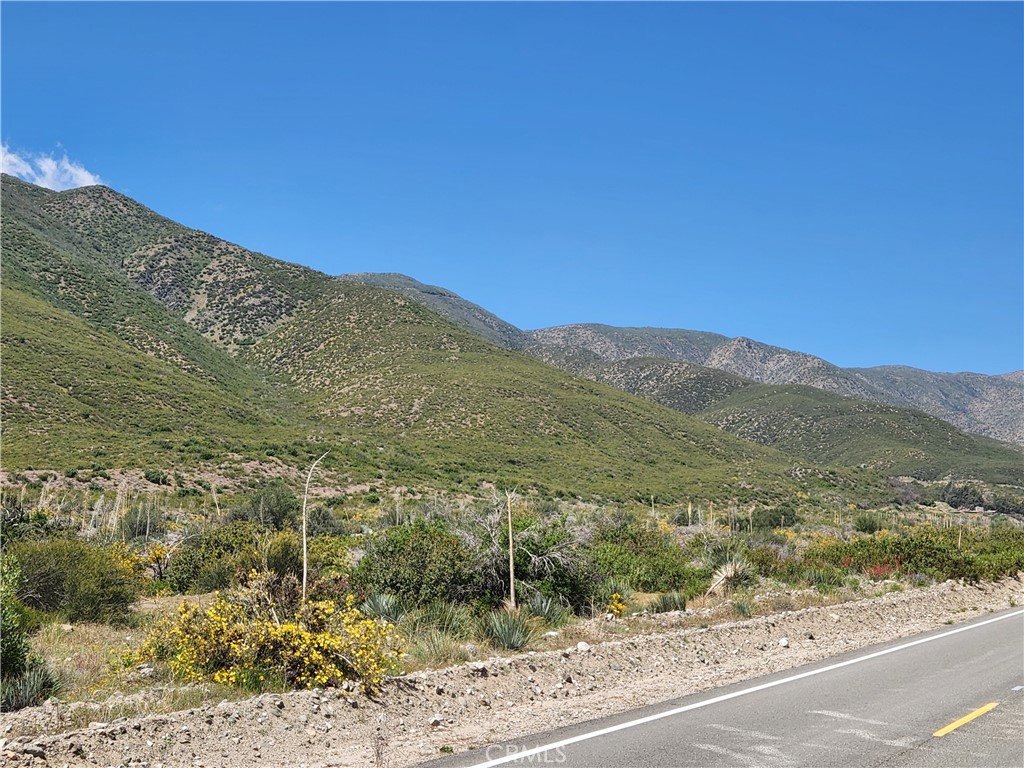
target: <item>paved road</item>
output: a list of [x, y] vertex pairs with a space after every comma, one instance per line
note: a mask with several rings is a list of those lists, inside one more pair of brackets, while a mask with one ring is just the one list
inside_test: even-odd
[[[1019, 609], [987, 617], [961, 627], [951, 627], [849, 654], [812, 665], [625, 714], [523, 739], [520, 743], [496, 745], [429, 764], [438, 767], [505, 764], [586, 767], [660, 766], [770, 768], [871, 766], [881, 768], [1021, 768], [1024, 764], [1024, 613]], [[998, 705], [940, 736], [935, 733], [992, 703]]]

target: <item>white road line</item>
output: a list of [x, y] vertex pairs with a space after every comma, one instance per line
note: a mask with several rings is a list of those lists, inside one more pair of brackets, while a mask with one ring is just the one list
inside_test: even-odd
[[824, 667], [726, 694], [645, 717], [611, 726], [530, 749], [519, 751], [475, 765], [472, 768], [488, 768], [528, 758], [532, 756], [655, 721], [743, 696], [866, 661], [984, 626], [1007, 619], [1024, 615], [1024, 610], [1016, 612], [944, 632], [940, 634], [917, 640]]
[[715, 754], [730, 758], [737, 763], [746, 764], [752, 768], [764, 764], [761, 759], [751, 756], [744, 755], [713, 744], [692, 743], [692, 746], [698, 749], [709, 751]]
[[903, 748], [911, 746], [915, 741], [914, 737], [909, 736], [898, 739], [892, 740], [883, 739], [868, 731], [860, 729], [844, 729], [836, 731], [837, 733], [856, 736], [863, 739], [870, 741], [884, 744], [888, 746]]
[[874, 725], [889, 725], [886, 722], [862, 718], [844, 713], [831, 711], [811, 711], [807, 714], [814, 714], [826, 716], [834, 718], [859, 722]]
[[780, 740], [783, 738], [774, 735], [743, 729], [737, 727], [720, 724], [711, 724], [706, 727], [732, 733], [735, 733], [763, 740]]

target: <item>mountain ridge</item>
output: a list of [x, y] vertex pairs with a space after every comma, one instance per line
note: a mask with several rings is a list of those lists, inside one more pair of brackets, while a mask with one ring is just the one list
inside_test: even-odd
[[[844, 369], [816, 356], [760, 342], [745, 336], [731, 337], [712, 332], [653, 327], [620, 327], [597, 323], [573, 324], [523, 331], [448, 290], [426, 285], [398, 273], [363, 273], [341, 277], [384, 286], [440, 310], [443, 302], [445, 316], [473, 332], [479, 332], [470, 318], [481, 312], [489, 316], [489, 322], [501, 330], [482, 336], [507, 348], [523, 351], [552, 365], [579, 374], [599, 361], [616, 361], [633, 358], [654, 358], [689, 362], [729, 372], [766, 384], [800, 384], [881, 404], [921, 410], [970, 433], [1024, 446], [1024, 370], [995, 374], [933, 372], [908, 366], [893, 365]], [[436, 298], [436, 291], [444, 292], [443, 301]]]
[[[706, 412], [751, 383], [703, 368], [689, 377], [710, 387], [698, 409], [692, 391], [668, 387], [681, 402], [600, 375], [601, 349], [543, 343], [447, 290], [398, 275], [355, 274], [335, 277], [259, 254], [176, 223], [104, 186], [54, 193], [3, 176], [4, 288], [42, 301], [59, 310], [49, 325], [70, 328], [83, 321], [142, 354], [209, 382], [217, 394], [195, 391], [168, 371], [145, 381], [176, 381], [175, 389], [239, 414], [258, 429], [246, 430], [215, 415], [204, 415], [216, 429], [177, 440], [164, 434], [165, 421], [151, 396], [133, 389], [127, 393], [154, 413], [139, 413], [136, 443], [143, 463], [177, 457], [230, 455], [258, 463], [261, 454], [299, 463], [327, 440], [340, 458], [325, 462], [324, 470], [341, 472], [349, 484], [389, 477], [408, 483], [441, 482], [457, 490], [497, 478], [511, 485], [526, 483], [551, 493], [677, 497], [688, 489], [708, 496], [791, 493], [794, 466], [817, 467], [819, 458], [797, 443], [780, 452], [773, 435], [743, 434], [737, 419], [723, 419], [744, 439], [722, 432]], [[974, 463], [927, 445], [918, 464], [931, 476], [976, 474], [1006, 483], [1005, 466], [1018, 456], [995, 447]], [[33, 381], [16, 373], [3, 381], [9, 428], [31, 432], [42, 411], [30, 411]], [[104, 337], [89, 337], [95, 356], [117, 361], [122, 378], [96, 372], [94, 388], [142, 385], [133, 372], [148, 366]], [[655, 341], [658, 354], [712, 355], [727, 338], [716, 334], [677, 331]], [[878, 479], [817, 469], [799, 472], [833, 488], [879, 488]], [[23, 355], [25, 370], [46, 377], [38, 338]], [[98, 439], [81, 417], [48, 425]], [[5, 458], [30, 456], [33, 443], [15, 434]], [[69, 345], [66, 359], [86, 369], [89, 354]], [[83, 414], [104, 406], [103, 397], [67, 409]], [[643, 375], [653, 382], [665, 358], [651, 358]], [[899, 443], [897, 461], [877, 464], [880, 472], [899, 467], [908, 447]], [[920, 417], [900, 414], [906, 432], [920, 431]], [[69, 392], [77, 386], [70, 368], [58, 384]], [[745, 342], [752, 358], [765, 352], [753, 342]], [[870, 440], [860, 448], [870, 454], [881, 444]], [[11, 307], [29, 306], [14, 292]], [[58, 334], [54, 348], [72, 343]], [[939, 440], [939, 431], [930, 429], [926, 439]]]
[[65, 470], [66, 477], [97, 477], [107, 466], [155, 467], [189, 493], [196, 475], [256, 482], [281, 461], [293, 471], [330, 447], [321, 468], [338, 487], [383, 489], [397, 485], [458, 493], [480, 493], [487, 483], [525, 487], [548, 495], [619, 500], [642, 496], [779, 499], [812, 487], [855, 499], [885, 493], [879, 478], [866, 483], [727, 434], [694, 418], [569, 374], [481, 339], [421, 304], [392, 291], [338, 279], [256, 253], [176, 224], [104, 187], [46, 194], [4, 175], [0, 227], [3, 236], [4, 468], [8, 478], [32, 466]]

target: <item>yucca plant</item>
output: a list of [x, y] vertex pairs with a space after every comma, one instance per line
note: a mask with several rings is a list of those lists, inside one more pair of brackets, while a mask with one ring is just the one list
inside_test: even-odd
[[536, 627], [529, 616], [523, 612], [506, 610], [491, 611], [482, 617], [479, 625], [480, 633], [484, 639], [498, 647], [509, 650], [519, 650], [527, 646], [535, 637], [537, 632]]
[[398, 624], [409, 610], [399, 596], [387, 593], [373, 593], [358, 607], [362, 613], [370, 617], [383, 619], [393, 624]]
[[717, 569], [730, 562], [742, 559], [746, 551], [746, 546], [744, 541], [730, 537], [723, 539], [710, 539], [705, 542], [705, 550], [703, 556], [705, 566], [710, 568]]
[[0, 682], [0, 707], [4, 711], [11, 711], [40, 704], [48, 698], [60, 692], [64, 686], [63, 679], [43, 663], [38, 662], [31, 665], [18, 675], [11, 677]]
[[442, 602], [429, 604], [423, 611], [422, 620], [423, 624], [454, 638], [464, 638], [468, 636], [472, 626], [472, 614], [468, 607], [456, 603]]
[[647, 606], [647, 610], [652, 613], [664, 613], [674, 611], [685, 611], [687, 602], [685, 595], [680, 592], [675, 591], [662, 594]]
[[734, 556], [718, 567], [712, 577], [712, 584], [707, 593], [719, 591], [727, 593], [752, 583], [756, 577], [749, 563], [742, 557]]
[[822, 592], [830, 592], [845, 584], [845, 573], [837, 568], [826, 565], [822, 567], [807, 567], [803, 574], [805, 579], [817, 589]]
[[611, 600], [613, 595], [618, 595], [622, 601], [628, 602], [632, 596], [634, 591], [630, 583], [625, 580], [613, 576], [608, 578], [598, 586], [595, 596], [595, 602], [601, 604], [608, 604]]
[[433, 667], [438, 666], [458, 664], [469, 660], [469, 655], [464, 645], [457, 639], [437, 629], [431, 629], [423, 634], [409, 652], [414, 659], [424, 665]]
[[753, 604], [748, 600], [743, 600], [737, 599], [732, 601], [732, 607], [737, 616], [744, 618], [749, 618], [753, 613]]
[[529, 613], [541, 620], [550, 627], [562, 627], [570, 621], [571, 613], [559, 601], [554, 598], [535, 592], [526, 601], [525, 608]]

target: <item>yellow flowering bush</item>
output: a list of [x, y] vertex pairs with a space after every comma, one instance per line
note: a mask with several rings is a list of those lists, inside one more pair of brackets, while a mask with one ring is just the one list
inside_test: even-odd
[[616, 617], [621, 617], [626, 611], [627, 607], [621, 595], [618, 592], [611, 594], [609, 603], [607, 607], [607, 611]]
[[347, 680], [359, 680], [365, 689], [378, 688], [385, 676], [397, 670], [401, 651], [393, 625], [365, 617], [355, 606], [355, 598], [349, 594], [341, 603], [327, 598], [296, 603], [290, 610], [273, 593], [273, 575], [252, 573], [246, 586], [217, 596], [208, 608], [183, 603], [169, 634], [164, 626], [154, 630], [168, 640], [151, 637], [142, 652], [167, 658], [173, 672], [184, 678], [259, 688], [272, 679], [294, 687], [332, 686]]

